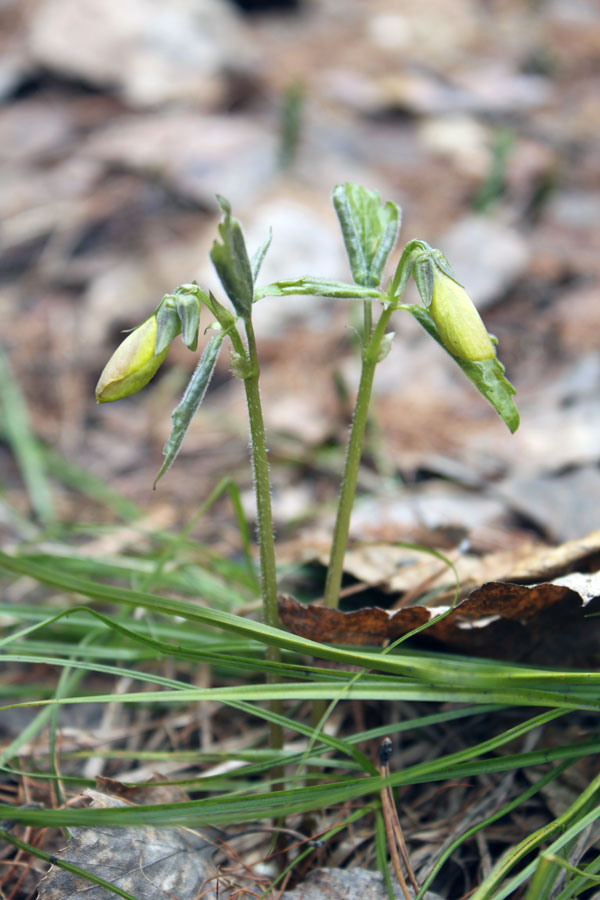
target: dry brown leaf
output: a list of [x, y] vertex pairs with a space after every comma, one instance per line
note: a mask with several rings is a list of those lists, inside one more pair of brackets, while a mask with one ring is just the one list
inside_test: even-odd
[[[572, 574], [548, 583], [530, 586], [500, 582], [490, 582], [475, 590], [441, 620], [433, 622], [424, 634], [462, 652], [477, 653], [503, 659], [541, 664], [582, 666], [594, 662], [600, 652], [600, 618], [594, 618], [600, 611], [600, 571], [592, 575]], [[314, 605], [306, 607], [292, 597], [281, 595], [279, 602], [281, 620], [289, 630], [304, 637], [321, 642], [351, 644], [376, 644], [397, 639], [427, 621], [434, 620], [444, 609], [415, 606], [395, 611], [373, 607], [347, 613]]]
[[[485, 582], [500, 581], [534, 584], [580, 569], [586, 572], [593, 571], [600, 566], [600, 529], [582, 538], [566, 542], [556, 547], [537, 543], [525, 544], [514, 550], [494, 552], [485, 555], [463, 554], [454, 563], [460, 585], [460, 596], [465, 596]], [[367, 586], [374, 586], [383, 591], [397, 593], [413, 592], [426, 582], [428, 589], [437, 587], [440, 591], [435, 604], [450, 604], [456, 588], [453, 572], [437, 558], [426, 552], [391, 543], [368, 543], [350, 548], [345, 555], [343, 571]], [[317, 559], [326, 563], [328, 551], [321, 545], [312, 548], [305, 542], [301, 549], [303, 560]]]
[[304, 637], [322, 642], [358, 645], [380, 643], [387, 640], [392, 640], [428, 621], [431, 617], [430, 611], [424, 607], [413, 607], [393, 613], [377, 607], [364, 608], [348, 613], [312, 604], [307, 606], [288, 595], [279, 595], [279, 611], [281, 620], [289, 630]]

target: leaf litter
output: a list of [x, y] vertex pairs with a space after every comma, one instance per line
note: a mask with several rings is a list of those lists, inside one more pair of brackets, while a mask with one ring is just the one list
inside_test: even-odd
[[[456, 651], [484, 655], [505, 660], [551, 665], [587, 667], [594, 664], [600, 651], [600, 629], [593, 627], [595, 617], [600, 614], [600, 570], [596, 569], [600, 553], [600, 532], [594, 532], [584, 539], [570, 542], [558, 548], [538, 547], [527, 552], [492, 554], [482, 557], [459, 557], [455, 564], [456, 584], [448, 564], [428, 556], [424, 563], [414, 562], [414, 549], [381, 545], [377, 548], [359, 548], [350, 552], [351, 560], [346, 570], [361, 578], [365, 590], [369, 585], [368, 572], [379, 590], [398, 591], [402, 582], [407, 591], [422, 584], [424, 593], [442, 582], [429, 605], [409, 604], [400, 595], [390, 609], [367, 607], [348, 612], [313, 604], [302, 604], [291, 596], [281, 595], [279, 601], [281, 620], [290, 631], [310, 639], [330, 643], [363, 645], [389, 643], [428, 623], [425, 637], [439, 642]], [[361, 568], [361, 560], [375, 549], [377, 556]], [[592, 571], [575, 571], [577, 564], [592, 566]], [[387, 582], [383, 574], [385, 562], [391, 574]], [[404, 565], [397, 577], [395, 570], [402, 561]], [[455, 606], [452, 602], [456, 591], [459, 599]], [[536, 582], [555, 574], [551, 581]], [[491, 579], [476, 587], [481, 578]]]
[[[217, 869], [211, 860], [217, 849], [214, 834], [187, 828], [156, 828], [145, 825], [143, 828], [113, 827], [73, 828], [68, 846], [56, 856], [112, 883], [141, 900], [154, 900], [159, 897], [193, 900], [199, 896], [217, 898]], [[41, 900], [106, 900], [114, 895], [107, 890], [55, 865], [39, 884], [38, 895]], [[99, 792], [87, 790], [93, 808], [120, 807], [128, 806], [126, 802]]]
[[[253, 875], [251, 866], [239, 864], [239, 859], [228, 842], [236, 836], [214, 828], [192, 828], [120, 827], [102, 826], [90, 828], [72, 827], [70, 840], [65, 848], [54, 854], [55, 861], [38, 886], [38, 900], [108, 900], [115, 896], [107, 887], [94, 884], [57, 864], [64, 861], [107, 881], [139, 900], [156, 900], [161, 897], [182, 900], [257, 897], [270, 884], [267, 878]], [[351, 870], [332, 868], [314, 870], [301, 886], [278, 894], [284, 900], [384, 900], [389, 896], [381, 873], [356, 867]], [[99, 785], [118, 796], [111, 796], [103, 791], [87, 789], [84, 794], [93, 808], [126, 807], [132, 799], [148, 802], [166, 802], [183, 799], [173, 786], [164, 788], [150, 784], [129, 787], [111, 779], [98, 778]], [[423, 900], [442, 900], [439, 894], [427, 891]], [[405, 897], [397, 881], [393, 878], [395, 897]], [[409, 887], [410, 896], [415, 897], [414, 891]], [[232, 878], [232, 863], [236, 870]]]

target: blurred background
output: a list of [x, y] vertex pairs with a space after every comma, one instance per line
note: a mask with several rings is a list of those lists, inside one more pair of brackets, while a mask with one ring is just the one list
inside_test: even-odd
[[[235, 478], [252, 515], [245, 407], [240, 384], [230, 376], [226, 354], [175, 466], [152, 493], [171, 415], [197, 359], [176, 339], [158, 376], [140, 395], [96, 408], [92, 390], [106, 360], [126, 330], [147, 317], [165, 292], [191, 279], [219, 291], [208, 257], [219, 218], [214, 194], [226, 195], [243, 224], [251, 252], [274, 229], [261, 281], [311, 274], [349, 280], [349, 271], [329, 194], [336, 183], [357, 180], [404, 208], [400, 245], [418, 237], [443, 250], [499, 340], [499, 354], [515, 387], [523, 424], [515, 437], [408, 315], [397, 315], [393, 350], [379, 368], [353, 533], [360, 539], [408, 540], [452, 524], [483, 548], [507, 548], [530, 536], [554, 542], [579, 537], [597, 527], [600, 502], [600, 239], [600, 5], [594, 0], [218, 0], [0, 0], [0, 313], [2, 322], [1, 519], [7, 540], [31, 537], [34, 523], [111, 520], [115, 510], [102, 484], [139, 506], [152, 527], [186, 524], [223, 474]], [[344, 301], [274, 298], [262, 300], [256, 311], [278, 534], [309, 554], [329, 531], [359, 366], [353, 323], [361, 311]], [[225, 499], [195, 530], [225, 554], [240, 545], [229, 504]], [[26, 413], [38, 442], [31, 445], [41, 464], [42, 488], [31, 486], [19, 441]]]

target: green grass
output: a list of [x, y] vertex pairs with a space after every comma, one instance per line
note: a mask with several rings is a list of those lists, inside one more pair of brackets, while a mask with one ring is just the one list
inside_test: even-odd
[[[0, 576], [10, 596], [16, 586], [30, 585], [23, 602], [4, 601], [0, 606], [2, 669], [0, 680], [0, 710], [34, 707], [32, 721], [0, 753], [0, 770], [6, 780], [34, 779], [68, 796], [95, 782], [81, 775], [84, 762], [95, 757], [111, 762], [190, 763], [184, 775], [163, 780], [187, 788], [192, 800], [123, 808], [17, 808], [0, 804], [0, 819], [40, 828], [111, 825], [229, 825], [315, 815], [332, 841], [349, 820], [369, 825], [373, 832], [374, 860], [383, 865], [386, 844], [379, 807], [381, 787], [442, 786], [509, 773], [535, 773], [536, 781], [526, 781], [499, 807], [458, 832], [455, 841], [420, 871], [428, 873], [421, 895], [468, 841], [517, 809], [522, 811], [567, 768], [600, 752], [600, 730], [550, 745], [542, 740], [532, 749], [524, 746], [526, 735], [542, 733], [555, 721], [600, 710], [600, 673], [518, 665], [416, 649], [403, 641], [385, 651], [323, 645], [267, 626], [237, 613], [256, 596], [256, 583], [249, 552], [249, 531], [242, 529], [242, 561], [225, 560], [191, 539], [189, 528], [180, 534], [156, 531], [145, 554], [124, 554], [96, 560], [77, 545], [94, 526], [53, 524], [52, 541], [30, 538], [10, 553], [0, 554]], [[474, 900], [498, 900], [512, 896], [538, 900], [587, 896], [596, 885], [600, 859], [572, 856], [580, 835], [600, 818], [600, 775], [558, 816], [513, 845], [475, 889]], [[77, 706], [118, 703], [123, 710], [141, 708], [160, 718], [208, 701], [237, 719], [239, 731], [254, 729], [254, 745], [238, 749], [130, 751], [110, 743], [83, 750], [61, 749], [56, 735]], [[386, 736], [403, 735], [406, 741], [453, 727], [469, 738], [463, 746], [442, 747], [435, 758], [422, 760], [382, 778], [365, 748]], [[309, 725], [312, 701], [329, 703], [328, 714], [358, 705], [377, 710], [383, 724], [333, 736]], [[268, 748], [268, 724], [281, 724], [290, 740], [304, 740], [301, 749], [274, 751]], [[135, 528], [133, 509], [108, 490], [105, 504]], [[3, 827], [0, 838], [45, 860], [49, 856]], [[231, 772], [203, 775], [205, 769], [232, 756], [240, 763]], [[206, 687], [193, 684], [199, 666], [211, 675]], [[281, 663], [266, 659], [267, 645], [281, 649]], [[218, 488], [236, 503], [236, 491], [228, 481]], [[282, 716], [269, 709], [268, 700], [284, 700]], [[393, 718], [393, 709], [412, 709], [411, 717]], [[47, 735], [34, 754], [26, 749]], [[53, 465], [53, 478], [69, 467]], [[89, 490], [89, 483], [81, 477], [78, 490]], [[94, 480], [94, 499], [103, 496]], [[99, 885], [103, 878], [87, 873]]]

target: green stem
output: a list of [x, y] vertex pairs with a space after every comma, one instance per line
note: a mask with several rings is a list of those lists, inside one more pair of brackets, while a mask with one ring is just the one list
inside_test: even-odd
[[369, 300], [365, 300], [363, 304], [363, 340], [365, 345], [367, 345], [372, 333], [372, 302]]
[[[244, 382], [250, 425], [252, 462], [257, 510], [257, 530], [259, 546], [261, 591], [265, 624], [275, 628], [280, 628], [277, 599], [277, 578], [270, 491], [270, 484], [265, 429], [259, 390], [259, 377], [260, 371], [255, 338], [251, 320], [247, 319], [245, 323], [248, 351], [249, 374], [244, 378]], [[280, 749], [283, 745], [283, 735], [281, 725], [272, 722], [270, 726], [272, 749]], [[266, 656], [269, 661], [277, 663], [281, 657], [279, 648], [267, 645]], [[273, 700], [270, 704], [271, 712], [282, 714], [281, 701]], [[270, 673], [267, 677], [270, 682], [279, 682], [279, 677], [274, 673]]]
[[324, 594], [325, 606], [337, 609], [343, 571], [344, 558], [347, 546], [351, 515], [356, 488], [375, 370], [378, 360], [381, 343], [393, 311], [391, 303], [382, 313], [371, 337], [364, 349], [361, 375], [349, 439], [335, 525]]

